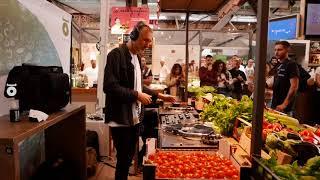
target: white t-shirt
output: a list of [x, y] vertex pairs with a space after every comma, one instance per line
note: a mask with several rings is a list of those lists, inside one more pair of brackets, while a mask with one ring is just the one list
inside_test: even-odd
[[239, 70], [242, 70], [240, 71], [245, 72], [245, 67], [242, 65], [241, 64]]
[[[141, 70], [138, 58], [136, 54], [132, 54], [130, 51], [130, 53], [132, 57], [131, 63], [134, 65], [134, 90], [140, 92], [141, 94], [142, 90], [142, 80]], [[140, 119], [139, 117], [141, 113], [141, 102], [139, 101], [137, 101], [132, 104], [133, 121], [134, 125], [138, 124]]]
[[170, 73], [166, 65], [163, 65], [160, 70], [159, 77], [160, 82], [164, 82], [165, 81], [167, 76], [169, 75], [167, 74], [171, 74]]
[[320, 66], [316, 68], [315, 73], [316, 74], [320, 75]]
[[94, 85], [92, 84], [97, 84], [98, 74], [98, 67], [95, 68], [90, 67], [86, 68], [83, 72], [80, 73], [86, 75], [88, 78], [88, 86], [91, 87]]

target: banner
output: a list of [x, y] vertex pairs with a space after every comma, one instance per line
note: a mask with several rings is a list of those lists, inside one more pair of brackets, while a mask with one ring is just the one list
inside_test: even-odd
[[111, 14], [111, 24], [110, 22], [111, 28], [111, 34], [121, 34], [130, 33], [134, 26], [135, 26], [137, 22], [142, 21], [143, 21], [147, 24], [149, 24], [149, 8], [147, 7], [112, 7]]
[[43, 66], [62, 66], [65, 73], [69, 74], [70, 68], [71, 27], [71, 22], [72, 16], [45, 0], [0, 0], [0, 52], [1, 56], [0, 65], [0, 93], [3, 95], [0, 95], [0, 115], [9, 113], [8, 99], [3, 96], [6, 79], [9, 72], [13, 67], [26, 63]]
[[56, 6], [45, 0], [18, 0], [22, 5], [30, 11], [33, 15], [37, 17], [37, 18], [43, 26], [48, 34], [53, 44], [56, 51], [62, 67], [64, 72], [68, 74], [70, 73], [70, 59], [71, 37], [71, 24], [72, 16], [66, 12], [62, 10]]

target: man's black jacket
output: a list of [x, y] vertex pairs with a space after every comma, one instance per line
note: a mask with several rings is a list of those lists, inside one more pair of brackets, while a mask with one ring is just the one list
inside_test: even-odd
[[[113, 49], [107, 56], [107, 62], [105, 67], [104, 76], [104, 82], [103, 89], [106, 95], [105, 118], [106, 123], [113, 121], [119, 124], [124, 125], [133, 126], [132, 104], [137, 101], [138, 96], [138, 92], [134, 90], [134, 67], [131, 61], [132, 58], [128, 48], [126, 45], [122, 45], [121, 47]], [[153, 96], [153, 99], [156, 98], [157, 94], [151, 90], [143, 86], [143, 84], [140, 86], [143, 87], [143, 92], [144, 92]], [[143, 109], [142, 108], [141, 114], [140, 120], [143, 116]], [[143, 83], [142, 79], [140, 83]], [[140, 64], [140, 57], [139, 62]]]

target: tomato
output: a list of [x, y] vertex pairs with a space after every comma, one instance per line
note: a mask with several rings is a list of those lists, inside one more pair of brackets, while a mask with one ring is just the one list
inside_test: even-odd
[[234, 180], [238, 180], [239, 178], [239, 176], [237, 175], [233, 175], [231, 178]]
[[308, 136], [313, 137], [313, 133], [310, 131], [306, 129], [302, 131], [299, 133], [301, 136]]
[[225, 164], [230, 166], [231, 164], [232, 166], [232, 161], [231, 160], [227, 160], [226, 159]]
[[269, 124], [267, 127], [267, 129], [273, 129], [273, 124]]
[[318, 128], [315, 132], [316, 135], [320, 137], [320, 128]]
[[232, 170], [228, 169], [229, 170], [225, 171], [225, 175], [228, 177], [232, 177], [234, 175]]

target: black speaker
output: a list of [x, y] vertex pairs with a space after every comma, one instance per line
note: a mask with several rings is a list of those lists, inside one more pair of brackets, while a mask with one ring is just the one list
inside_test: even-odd
[[135, 26], [131, 32], [130, 35], [130, 39], [134, 41], [136, 41], [139, 37], [140, 32], [143, 27], [147, 26], [143, 21], [139, 21]]

